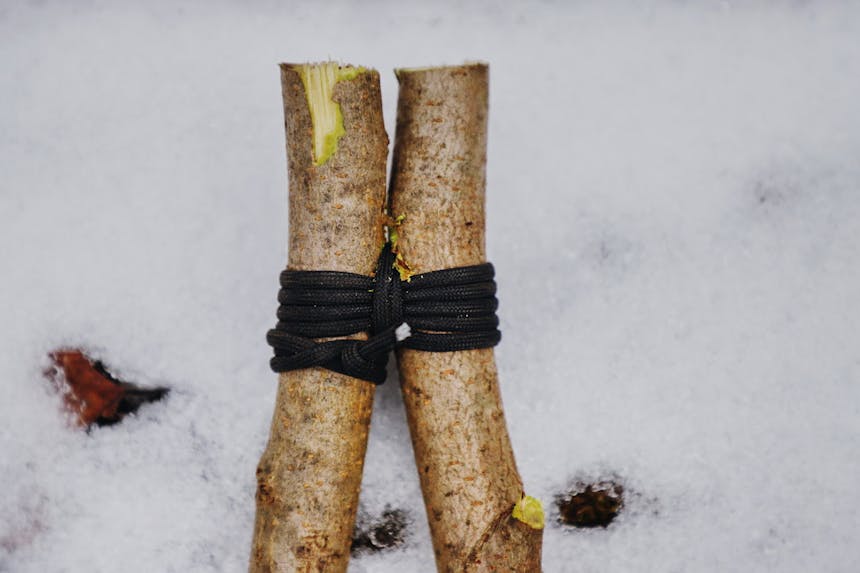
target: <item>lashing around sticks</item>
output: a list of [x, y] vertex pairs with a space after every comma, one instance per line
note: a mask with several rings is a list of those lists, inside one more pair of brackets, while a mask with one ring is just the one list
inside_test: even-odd
[[[430, 352], [447, 352], [494, 347], [500, 340], [494, 268], [490, 263], [446, 269], [413, 275], [402, 281], [395, 265], [396, 257], [390, 241], [382, 249], [374, 276], [335, 271], [307, 271], [285, 270], [280, 276], [278, 323], [266, 336], [275, 353], [270, 363], [275, 373], [317, 366], [377, 384], [385, 382], [388, 354], [398, 346]], [[368, 340], [344, 339], [318, 341], [313, 339], [354, 335], [360, 332], [369, 332]]]

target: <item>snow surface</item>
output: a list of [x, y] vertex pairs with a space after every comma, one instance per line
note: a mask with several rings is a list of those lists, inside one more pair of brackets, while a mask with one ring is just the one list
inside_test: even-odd
[[[255, 466], [267, 438], [276, 387], [263, 334], [273, 324], [278, 273], [286, 260], [286, 179], [278, 62], [336, 58], [381, 69], [388, 131], [393, 134], [397, 87], [392, 68], [484, 59], [492, 63], [487, 244], [499, 278], [504, 339], [497, 352], [508, 423], [527, 491], [552, 508], [552, 497], [576, 480], [617, 476], [629, 489], [626, 511], [606, 530], [565, 530], [549, 518], [543, 555], [546, 572], [707, 571], [856, 571], [860, 560], [860, 345], [860, 6], [840, 3], [546, 3], [503, 6], [484, 3], [151, 2], [87, 2], [48, 1], [0, 4], [0, 393], [0, 572], [237, 572], [245, 569], [252, 528]], [[372, 517], [390, 506], [411, 514], [411, 535], [403, 548], [352, 560], [351, 573], [433, 572], [432, 553], [396, 378], [377, 393], [361, 506]], [[173, 387], [169, 399], [112, 428], [70, 431], [59, 413], [60, 399], [42, 377], [47, 351], [62, 345], [84, 346], [127, 380]]]

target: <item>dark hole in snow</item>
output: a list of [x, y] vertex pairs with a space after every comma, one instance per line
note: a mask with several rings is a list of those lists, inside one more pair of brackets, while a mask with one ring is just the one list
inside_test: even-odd
[[624, 490], [623, 486], [613, 481], [602, 481], [594, 483], [577, 482], [571, 490], [566, 493], [556, 496], [555, 500], [559, 513], [559, 520], [562, 524], [579, 528], [606, 527], [613, 521], [624, 506]]
[[409, 521], [407, 513], [403, 510], [386, 508], [378, 518], [371, 518], [367, 516], [360, 516], [356, 525], [351, 546], [351, 553], [355, 556], [367, 553], [373, 553], [397, 547], [403, 544], [408, 534], [407, 528]]
[[49, 353], [53, 365], [45, 373], [63, 396], [66, 407], [76, 418], [76, 422], [83, 427], [112, 425], [118, 423], [127, 415], [135, 412], [144, 404], [161, 400], [169, 393], [169, 389], [164, 387], [144, 388], [118, 379], [111, 374], [100, 360], [94, 360], [78, 349], [63, 349]]

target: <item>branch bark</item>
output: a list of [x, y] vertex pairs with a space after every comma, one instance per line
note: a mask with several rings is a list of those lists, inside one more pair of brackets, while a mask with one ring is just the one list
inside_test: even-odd
[[[397, 355], [408, 420], [439, 572], [540, 571], [542, 532], [511, 516], [513, 508], [523, 497], [522, 483], [518, 473], [504, 418], [493, 349], [438, 353], [401, 349]], [[400, 90], [391, 185], [392, 214], [405, 217], [398, 230], [398, 250], [415, 273], [485, 262], [485, 175], [487, 135], [488, 69], [484, 64], [398, 71]]]
[[[257, 509], [250, 572], [346, 572], [356, 512], [375, 387], [370, 383], [320, 368], [310, 368], [281, 374], [269, 442], [257, 468]], [[281, 64], [281, 73], [285, 118], [289, 180], [289, 268], [297, 270], [335, 270], [372, 275], [383, 241], [386, 166], [388, 139], [384, 129], [378, 72], [361, 68], [338, 67], [322, 70], [339, 75], [328, 102], [339, 105], [341, 117], [330, 120], [332, 125], [342, 120], [341, 133], [321, 147], [319, 112], [308, 102], [320, 96], [305, 75], [309, 67]]]

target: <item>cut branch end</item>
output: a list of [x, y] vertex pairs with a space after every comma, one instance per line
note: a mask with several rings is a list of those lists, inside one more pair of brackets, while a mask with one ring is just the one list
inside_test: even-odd
[[363, 67], [342, 66], [335, 62], [325, 62], [316, 64], [286, 64], [299, 73], [306, 93], [313, 129], [313, 148], [314, 164], [318, 166], [323, 165], [337, 151], [338, 141], [345, 133], [340, 105], [333, 100], [334, 86], [341, 81], [348, 81], [354, 79], [367, 70]]

